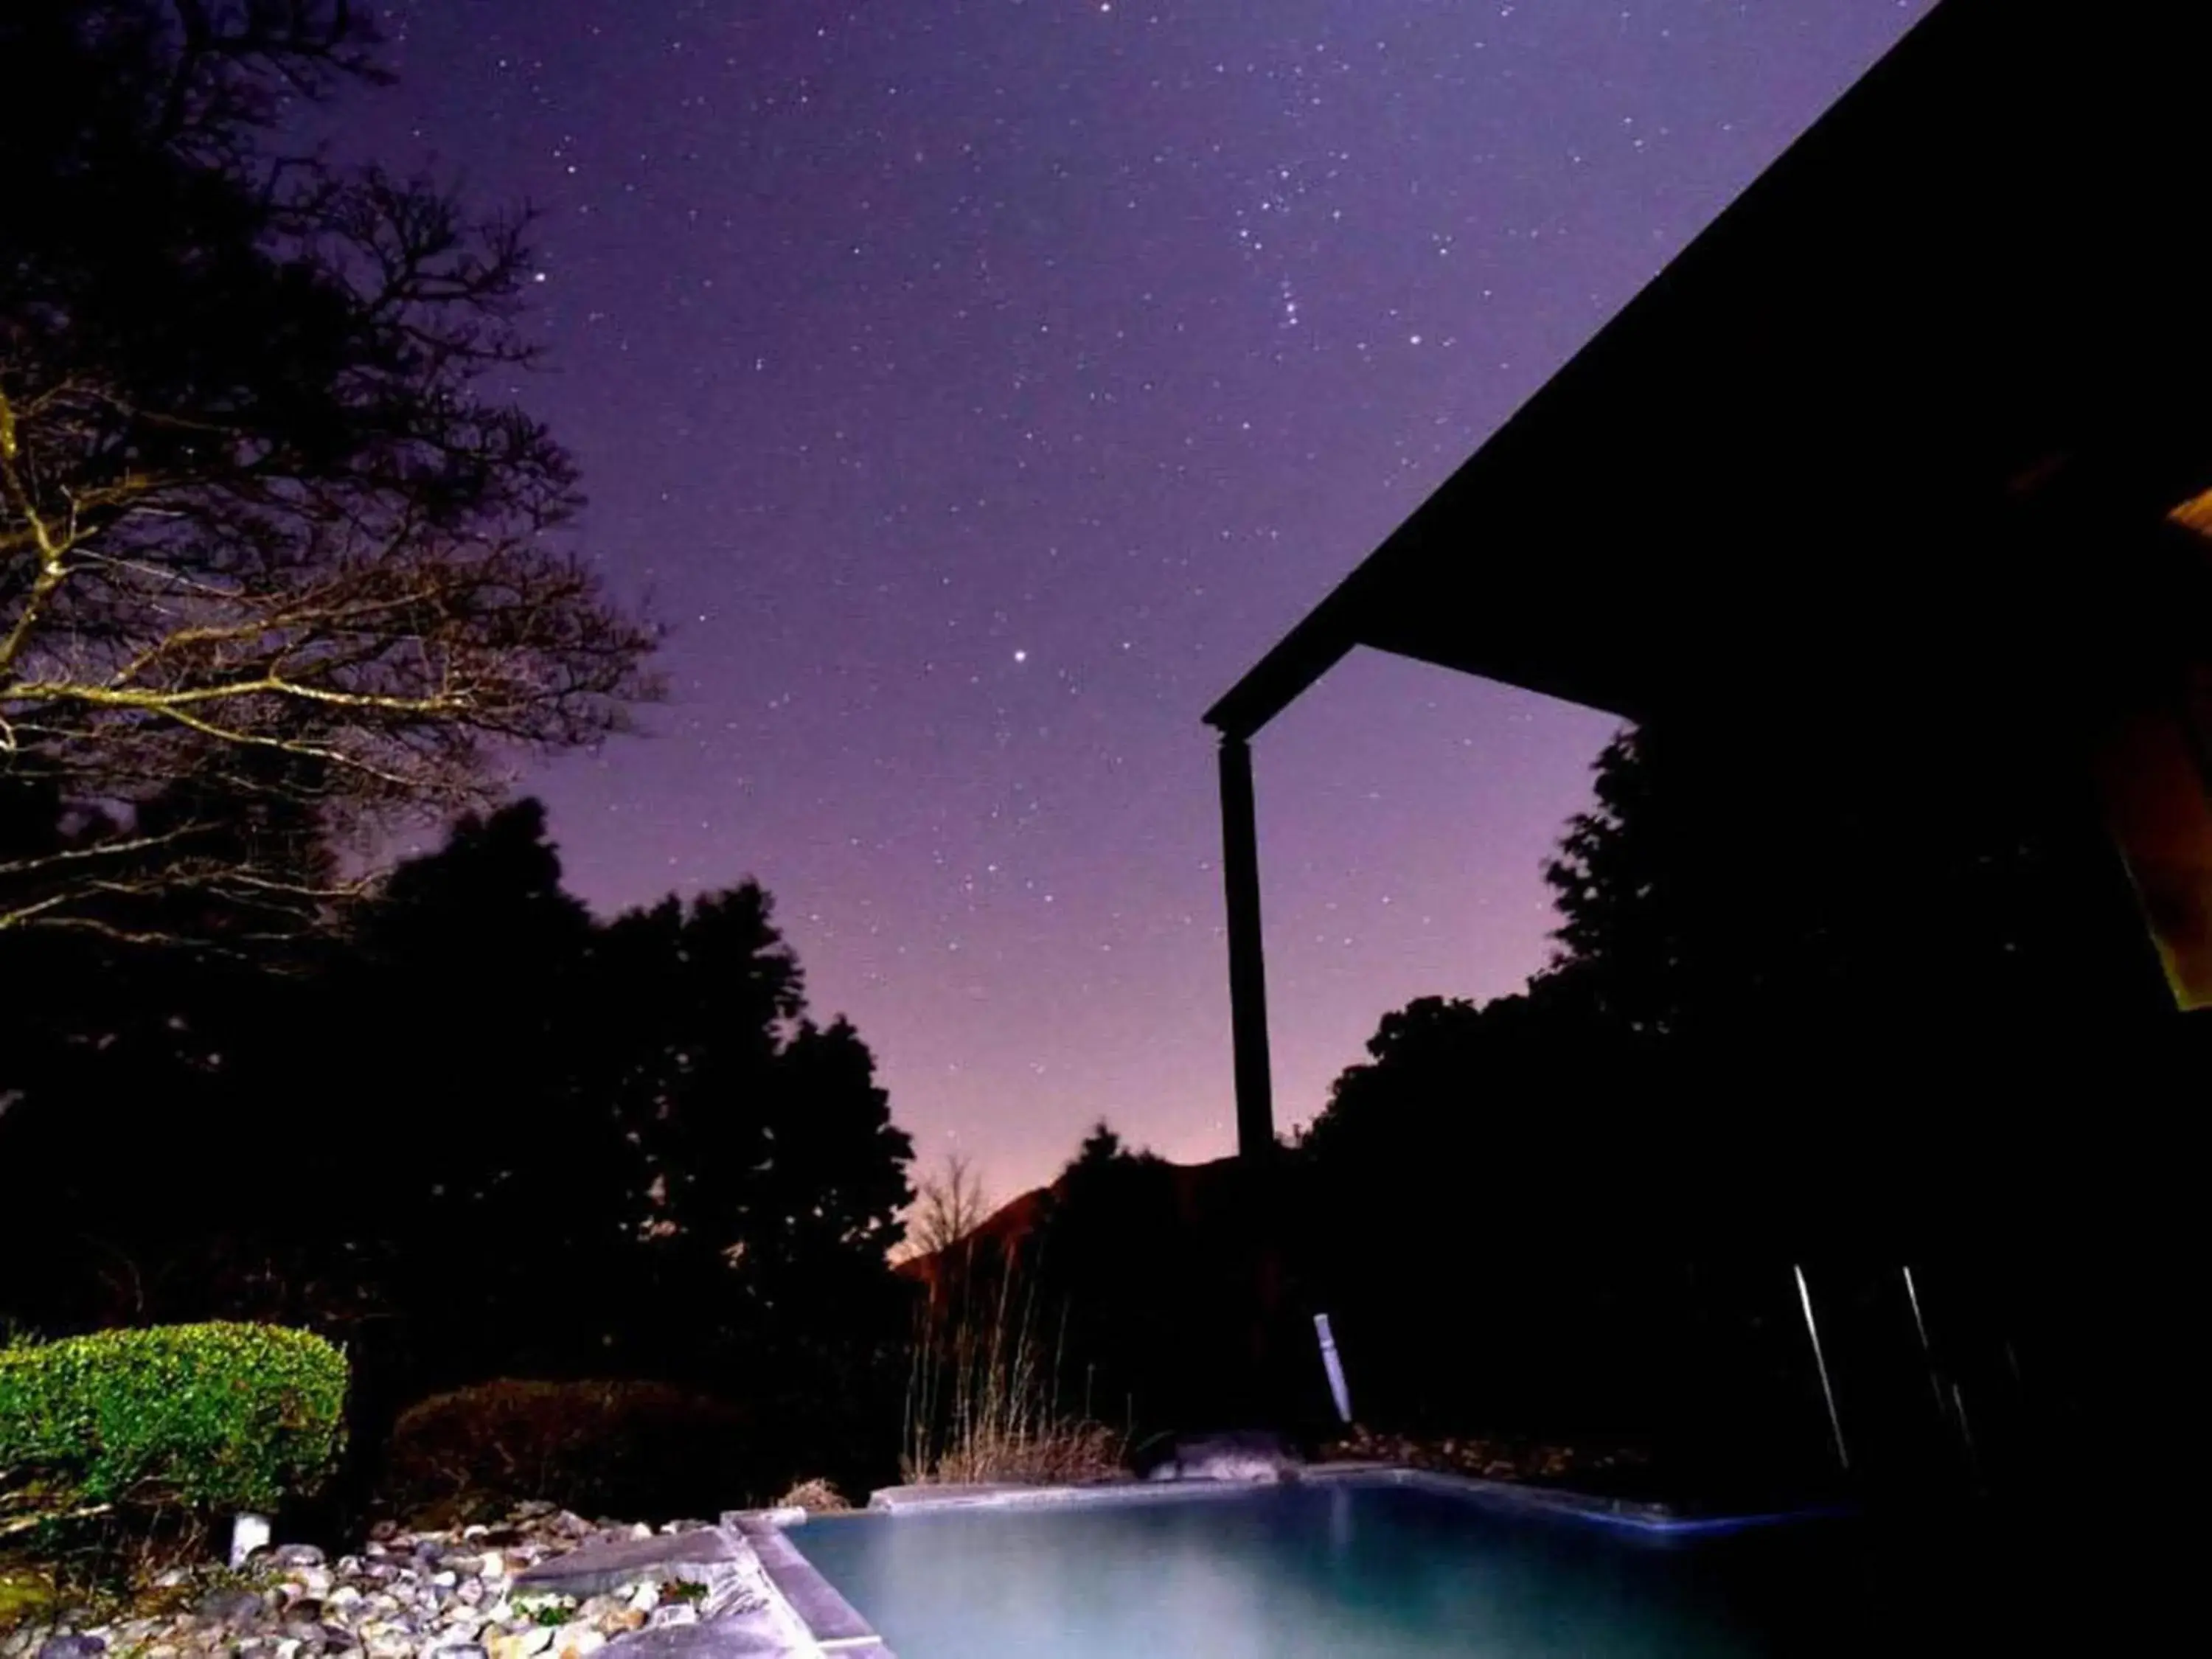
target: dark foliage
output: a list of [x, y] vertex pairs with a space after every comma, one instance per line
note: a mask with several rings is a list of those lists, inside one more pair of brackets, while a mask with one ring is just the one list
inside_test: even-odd
[[1030, 1331], [1055, 1410], [1133, 1436], [1198, 1424], [1249, 1422], [1270, 1408], [1260, 1386], [1250, 1317], [1255, 1217], [1233, 1160], [1195, 1168], [1174, 1164], [1147, 1151], [1129, 1148], [1106, 1122], [1097, 1123], [1056, 1179], [1036, 1196], [1033, 1225], [1010, 1242], [985, 1234], [937, 1264], [931, 1293], [950, 1304], [1007, 1310]]
[[[1300, 1296], [1330, 1310], [1373, 1420], [1658, 1443], [1703, 1471], [1764, 1481], [1832, 1458], [1792, 1269], [1808, 1263], [1839, 1388], [1867, 1466], [1964, 1478], [1962, 1437], [1934, 1401], [1960, 1382], [1980, 1412], [1981, 1454], [2026, 1432], [2018, 1365], [2033, 1347], [2051, 1409], [2073, 1410], [2064, 1356], [2081, 1354], [2082, 1231], [2050, 1227], [2087, 1167], [2064, 1114], [2030, 1103], [2093, 1097], [2155, 1070], [2166, 1006], [2123, 881], [2087, 801], [1984, 731], [1817, 742], [1776, 720], [1629, 732], [1600, 758], [1594, 809], [1572, 822], [1547, 872], [1563, 917], [1558, 959], [1524, 994], [1482, 1006], [1430, 997], [1383, 1017], [1365, 1063], [1346, 1071], [1293, 1158]], [[1923, 1352], [1901, 1273], [1913, 1263], [1936, 1353]]]
[[[442, 851], [402, 865], [349, 936], [281, 975], [80, 936], [23, 933], [0, 944], [13, 998], [0, 1044], [0, 1316], [50, 1333], [128, 1322], [250, 1316], [304, 1325], [346, 1341], [357, 1368], [356, 1443], [371, 1448], [393, 1412], [423, 1393], [491, 1376], [651, 1376], [738, 1398], [769, 1436], [810, 1447], [836, 1437], [860, 1483], [895, 1459], [902, 1304], [884, 1255], [898, 1237], [910, 1150], [852, 1027], [807, 1020], [802, 975], [755, 884], [598, 924], [565, 890], [538, 806], [528, 801], [458, 825]], [[64, 994], [91, 975], [108, 988], [96, 1000]]]
[[738, 1406], [665, 1384], [636, 1381], [525, 1381], [502, 1378], [433, 1396], [406, 1409], [394, 1425], [379, 1470], [379, 1494], [396, 1513], [453, 1523], [495, 1518], [526, 1501], [551, 1502], [583, 1514], [659, 1519], [715, 1514], [732, 1504], [733, 1494], [773, 1494], [793, 1453]]

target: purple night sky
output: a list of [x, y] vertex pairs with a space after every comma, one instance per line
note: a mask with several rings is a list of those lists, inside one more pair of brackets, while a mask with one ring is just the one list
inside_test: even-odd
[[[547, 370], [526, 395], [579, 454], [592, 500], [585, 541], [618, 589], [671, 623], [669, 703], [645, 712], [649, 733], [525, 780], [550, 801], [571, 886], [602, 911], [759, 876], [806, 969], [816, 1009], [853, 1016], [926, 1163], [965, 1149], [1000, 1196], [1048, 1176], [1094, 1118], [1182, 1160], [1233, 1150], [1211, 703], [1926, 9], [1925, 0], [412, 0], [383, 7], [399, 86], [348, 99], [348, 147], [459, 172], [476, 199], [537, 204]], [[1279, 1121], [1310, 1118], [1384, 1011], [1421, 994], [1506, 994], [1545, 960], [1552, 918], [1539, 872], [1612, 720], [1421, 665], [1367, 656], [1347, 663], [1255, 745]]]

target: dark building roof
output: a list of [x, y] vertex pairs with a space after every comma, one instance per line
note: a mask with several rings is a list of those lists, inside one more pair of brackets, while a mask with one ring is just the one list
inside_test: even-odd
[[2212, 483], [2212, 274], [2203, 253], [2212, 135], [2190, 82], [2205, 71], [2209, 6], [2124, 3], [2089, 9], [2045, 0], [1945, 0], [1715, 222], [1206, 716], [1227, 736], [1249, 736], [1358, 644], [1408, 655], [1640, 719], [1717, 699], [1796, 707], [1928, 706], [1930, 690], [2038, 682], [2059, 698], [2140, 647], [2148, 619], [2168, 614], [2181, 555], [2154, 532], [2179, 503]]

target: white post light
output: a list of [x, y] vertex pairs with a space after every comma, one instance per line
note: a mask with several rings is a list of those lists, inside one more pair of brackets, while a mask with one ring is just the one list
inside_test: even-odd
[[1911, 1267], [1906, 1264], [1901, 1270], [1912, 1315], [1940, 1419], [1948, 1418], [1950, 1407], [1945, 1399], [1919, 1297]]
[[1347, 1387], [1327, 1314], [1323, 1312], [1314, 1316], [1323, 1363], [1338, 1414], [1342, 1422], [1349, 1425], [1352, 1420]]
[[1849, 1468], [1848, 1454], [1832, 1384], [1823, 1353], [1806, 1279], [1801, 1265], [1794, 1267], [1802, 1306], [1820, 1376], [1840, 1466], [1847, 1472]]

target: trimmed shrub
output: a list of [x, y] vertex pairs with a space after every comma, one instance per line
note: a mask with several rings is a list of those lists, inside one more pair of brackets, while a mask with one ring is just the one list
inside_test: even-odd
[[425, 1399], [399, 1415], [385, 1453], [379, 1498], [395, 1513], [453, 1518], [502, 1511], [518, 1501], [545, 1499], [580, 1513], [654, 1518], [712, 1513], [758, 1500], [772, 1491], [786, 1448], [764, 1446], [750, 1414], [727, 1402], [666, 1384], [639, 1380], [558, 1381], [497, 1379]]
[[348, 1364], [339, 1349], [306, 1332], [252, 1324], [212, 1323], [102, 1332], [41, 1345], [0, 1349], [0, 1504], [36, 1515], [113, 1505], [259, 1510], [315, 1490], [332, 1470], [343, 1443]]

